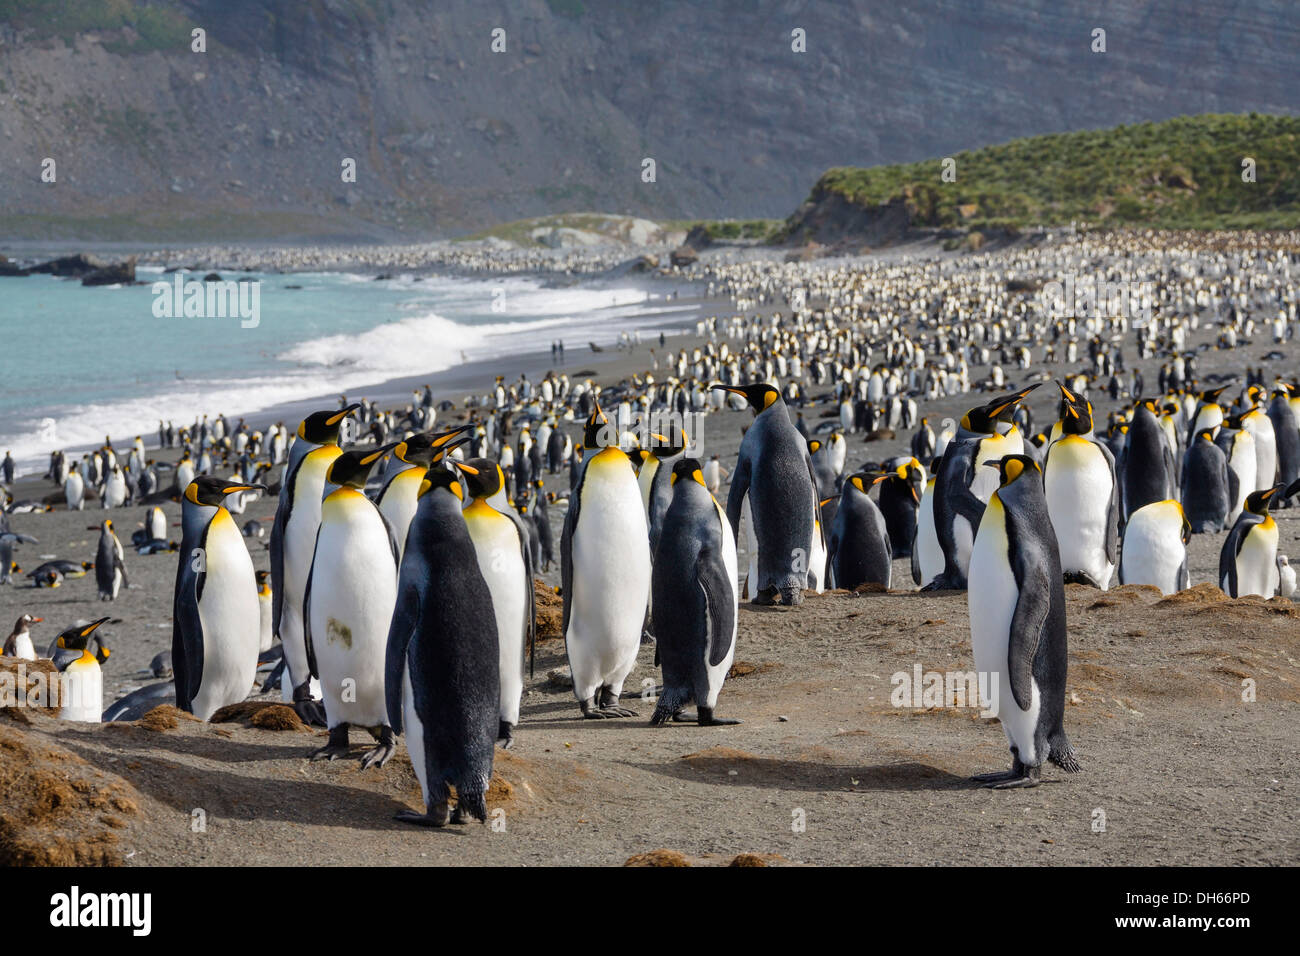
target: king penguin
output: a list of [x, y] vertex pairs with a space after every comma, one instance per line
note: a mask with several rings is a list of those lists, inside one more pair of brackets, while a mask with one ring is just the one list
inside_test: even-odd
[[182, 534], [174, 593], [172, 658], [178, 707], [206, 721], [220, 708], [246, 699], [255, 679], [260, 640], [260, 615], [255, 572], [241, 532], [223, 505], [225, 496], [239, 490], [265, 490], [263, 486], [236, 485], [211, 476], [199, 476], [183, 491]]
[[264, 652], [270, 649], [274, 640], [272, 624], [272, 616], [273, 606], [271, 580], [270, 572], [266, 570], [257, 570], [256, 575], [260, 616], [259, 639], [259, 653]]
[[376, 500], [380, 511], [391, 527], [399, 548], [398, 561], [404, 551], [406, 533], [418, 503], [418, 492], [428, 468], [451, 448], [460, 443], [465, 432], [476, 426], [471, 423], [440, 433], [418, 433], [398, 443], [393, 448], [393, 455], [407, 467], [393, 468]]
[[273, 631], [282, 643], [288, 679], [281, 682], [283, 696], [306, 722], [325, 725], [325, 716], [311, 681], [303, 631], [303, 601], [320, 522], [328, 466], [342, 453], [338, 441], [343, 421], [361, 405], [354, 403], [336, 411], [328, 410], [315, 412], [302, 419], [286, 465], [270, 540], [273, 604]]
[[1124, 522], [1135, 511], [1147, 504], [1175, 497], [1177, 490], [1173, 457], [1165, 432], [1157, 417], [1155, 401], [1147, 399], [1139, 401], [1135, 406], [1126, 436], [1121, 482], [1121, 497]]
[[1062, 395], [1061, 436], [1048, 447], [1043, 468], [1046, 503], [1060, 549], [1060, 562], [1067, 582], [1084, 583], [1107, 591], [1119, 557], [1119, 490], [1114, 459], [1108, 447], [1093, 439], [1093, 410], [1090, 402], [1075, 395], [1060, 384]]
[[1280, 485], [1268, 489], [1252, 492], [1246, 497], [1245, 505], [1224, 542], [1220, 555], [1219, 578], [1221, 589], [1233, 598], [1254, 594], [1268, 599], [1274, 596], [1278, 588], [1279, 576], [1276, 559], [1278, 547], [1279, 531], [1275, 520], [1269, 512], [1271, 500], [1281, 489]]
[[1120, 572], [1120, 584], [1140, 584], [1158, 587], [1165, 596], [1187, 588], [1189, 583], [1186, 548], [1193, 528], [1178, 501], [1170, 499], [1147, 505], [1133, 513], [1125, 527]]
[[462, 484], [472, 501], [463, 511], [465, 522], [475, 549], [480, 571], [491, 592], [499, 644], [499, 662], [500, 720], [497, 738], [506, 749], [512, 746], [515, 726], [519, 723], [524, 674], [525, 652], [535, 638], [536, 618], [533, 585], [533, 571], [528, 534], [515, 512], [500, 512], [488, 502], [505, 483], [503, 471], [496, 462], [482, 457], [454, 465], [463, 474]]
[[[844, 482], [830, 537], [828, 560], [830, 584], [836, 588], [852, 590], [863, 584], [878, 584], [890, 588], [892, 573], [892, 550], [885, 518], [876, 504], [869, 496], [868, 481], [874, 480], [869, 475], [855, 474]], [[883, 480], [888, 476], [880, 476], [877, 480]]]
[[754, 604], [767, 605], [779, 602], [788, 606], [802, 604], [802, 591], [810, 585], [810, 571], [814, 536], [819, 533], [819, 500], [807, 444], [791, 422], [786, 404], [777, 389], [764, 382], [741, 387], [721, 385], [715, 387], [744, 397], [756, 416], [742, 439], [730, 487], [726, 511], [735, 535], [739, 535], [742, 507], [747, 500], [757, 547], [757, 582], [751, 579], [748, 585]]
[[975, 666], [990, 698], [985, 704], [998, 718], [1010, 744], [1012, 767], [1009, 771], [979, 775], [972, 779], [994, 789], [1037, 786], [1044, 759], [1071, 773], [1081, 770], [1063, 727], [1067, 665], [1065, 593], [1059, 554], [1037, 463], [1026, 455], [1011, 455], [982, 467], [998, 469], [1001, 485], [991, 497], [980, 524], [971, 555], [968, 600]]
[[[467, 821], [468, 816], [486, 821], [485, 795], [490, 779], [500, 718], [498, 660], [499, 648], [491, 593], [480, 570], [476, 552], [462, 513], [463, 489], [455, 475], [444, 467], [430, 468], [408, 534], [408, 545], [401, 564], [397, 600], [387, 641], [385, 687], [390, 725], [404, 735], [411, 762], [422, 789], [426, 812], [400, 811], [397, 820], [434, 827]], [[449, 785], [455, 787], [458, 800], [454, 817], [449, 806]]]
[[[101, 666], [111, 653], [94, 632], [111, 618], [105, 617], [86, 624], [73, 626], [63, 631], [54, 642], [53, 662], [60, 673], [58, 692], [60, 707], [59, 718], [68, 721], [100, 723], [103, 711], [103, 679]], [[88, 645], [92, 639], [98, 646], [92, 654]]]
[[1215, 441], [1219, 425], [1197, 431], [1185, 451], [1182, 475], [1182, 503], [1193, 534], [1216, 533], [1224, 529], [1233, 506], [1227, 456]]
[[619, 448], [619, 433], [596, 403], [585, 425], [583, 447], [597, 452], [588, 457], [570, 500], [561, 538], [563, 628], [576, 696], [584, 718], [635, 717], [635, 712], [618, 705], [625, 679], [635, 665], [650, 588], [651, 570], [648, 530], [635, 473], [626, 455]]
[[[671, 501], [664, 516], [653, 572], [654, 605], [659, 609], [656, 624], [657, 655], [663, 670], [663, 690], [651, 719], [651, 724], [695, 719], [700, 726], [740, 723], [734, 719], [717, 718], [714, 713], [719, 694], [734, 657], [738, 609], [738, 564], [734, 533], [726, 515], [708, 490], [699, 461], [687, 457], [673, 465], [670, 478]], [[698, 705], [696, 715], [685, 713], [684, 706], [693, 701]]]
[[996, 477], [981, 467], [986, 462], [999, 460], [1006, 455], [1024, 453], [1025, 442], [1013, 420], [1016, 410], [1031, 390], [1040, 383], [1036, 383], [1019, 391], [1001, 396], [965, 414], [955, 435], [948, 443], [936, 469], [933, 510], [936, 537], [944, 558], [944, 567], [940, 574], [923, 582], [923, 590], [966, 588], [971, 549], [986, 503], [996, 487]]
[[101, 532], [96, 554], [95, 569], [99, 600], [104, 601], [116, 600], [120, 589], [124, 585], [129, 586], [123, 559], [123, 548], [113, 529], [112, 519], [106, 519], [100, 526]]
[[348, 755], [350, 727], [367, 729], [378, 744], [363, 755], [360, 767], [383, 766], [395, 751], [395, 737], [388, 720], [384, 683], [386, 642], [396, 599], [399, 549], [383, 513], [363, 493], [371, 468], [392, 446], [369, 451], [348, 451], [337, 456], [327, 469], [327, 482], [338, 487], [321, 502], [321, 519], [305, 595], [304, 612], [305, 641], [310, 673], [319, 680], [329, 735], [328, 744], [312, 753], [311, 760], [332, 759]]

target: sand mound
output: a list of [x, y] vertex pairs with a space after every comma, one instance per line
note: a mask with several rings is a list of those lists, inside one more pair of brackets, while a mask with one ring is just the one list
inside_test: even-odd
[[1211, 583], [1203, 583], [1167, 596], [1156, 602], [1156, 607], [1163, 607], [1177, 605], [1208, 605], [1224, 603], [1231, 600], [1220, 588]]
[[[26, 715], [21, 715], [21, 710], [30, 709], [49, 716], [56, 716], [61, 709], [57, 706], [49, 706], [52, 696], [49, 691], [53, 681], [57, 681], [58, 671], [53, 662], [47, 659], [30, 661], [0, 656], [0, 712], [21, 722], [26, 722]], [[39, 693], [31, 698], [27, 697], [34, 689]]]
[[0, 726], [0, 792], [5, 796], [0, 811], [0, 865], [82, 866], [119, 864], [122, 859], [116, 831], [126, 825], [125, 818], [139, 814], [138, 797], [126, 783], [101, 773], [70, 752]]
[[197, 718], [173, 705], [163, 704], [152, 709], [136, 722], [137, 726], [153, 731], [160, 732], [176, 729], [179, 725], [180, 720], [187, 720], [193, 722], [199, 722]]
[[740, 678], [768, 672], [780, 666], [774, 662], [766, 661], [759, 662], [734, 661], [727, 675], [728, 679]]
[[691, 866], [685, 855], [677, 851], [665, 849], [658, 849], [648, 852], [634, 855], [625, 861], [624, 867], [687, 867]]
[[536, 608], [537, 638], [539, 642], [563, 637], [562, 625], [563, 621], [563, 599], [540, 580], [534, 579], [534, 595]]
[[788, 862], [785, 857], [778, 854], [741, 853], [735, 856], [726, 866], [733, 867], [767, 867]]
[[218, 709], [210, 719], [210, 723], [225, 723], [236, 722], [252, 727], [274, 731], [292, 731], [305, 732], [310, 730], [291, 707], [285, 704], [271, 701], [244, 701]]

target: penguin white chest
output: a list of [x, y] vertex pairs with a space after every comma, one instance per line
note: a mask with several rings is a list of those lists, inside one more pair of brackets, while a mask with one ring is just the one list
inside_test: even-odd
[[385, 649], [397, 591], [397, 572], [387, 530], [376, 508], [358, 492], [348, 489], [333, 493], [325, 502], [313, 566], [308, 607], [312, 651], [315, 657], [325, 710], [331, 728], [343, 722], [360, 727], [376, 727], [387, 723], [384, 683]]
[[1182, 519], [1172, 501], [1153, 503], [1137, 510], [1131, 517], [1125, 529], [1122, 556], [1121, 581], [1126, 584], [1145, 584], [1157, 587], [1166, 595], [1176, 592], [1180, 586], [1180, 572], [1186, 557], [1186, 550], [1181, 537]]
[[219, 510], [210, 523], [204, 547], [205, 582], [198, 608], [203, 637], [203, 667], [199, 690], [192, 700], [193, 714], [206, 721], [218, 708], [246, 699], [255, 678], [260, 640], [260, 610], [252, 561], [234, 522], [225, 510]]
[[1037, 684], [1031, 677], [1031, 697], [1029, 710], [1021, 710], [1011, 690], [1009, 661], [1010, 633], [1020, 591], [1012, 567], [1005, 511], [995, 494], [984, 514], [973, 548], [968, 579], [968, 602], [974, 659], [982, 691], [986, 689], [991, 699], [985, 702], [987, 711], [998, 717], [1009, 741], [1025, 764], [1036, 765], [1041, 762], [1035, 752], [1035, 733], [1042, 699]]
[[1103, 590], [1107, 590], [1115, 567], [1107, 557], [1105, 547], [1110, 498], [1113, 487], [1112, 473], [1100, 447], [1084, 438], [1072, 435], [1061, 439], [1052, 445], [1048, 453], [1044, 482], [1049, 515], [1057, 537], [1063, 572], [1085, 572]]
[[397, 542], [399, 559], [404, 553], [406, 535], [418, 507], [418, 492], [426, 470], [419, 467], [411, 467], [399, 472], [389, 483], [379, 503], [379, 509], [392, 528]]
[[59, 675], [59, 700], [61, 705], [59, 719], [71, 721], [100, 723], [103, 711], [102, 671], [98, 662], [93, 655], [85, 653], [70, 664]]
[[510, 519], [481, 501], [476, 501], [464, 512], [468, 530], [475, 547], [479, 568], [491, 593], [498, 635], [501, 718], [511, 724], [518, 724], [522, 690], [528, 603], [527, 588], [529, 584], [517, 528]]
[[934, 481], [929, 481], [921, 498], [918, 510], [918, 520], [916, 536], [917, 559], [921, 574], [921, 585], [928, 584], [944, 570], [944, 555], [937, 537], [934, 515]]
[[34, 645], [29, 632], [25, 631], [15, 636], [14, 646], [15, 658], [26, 660], [36, 660], [37, 656], [35, 650]]
[[1270, 514], [1264, 522], [1250, 529], [1236, 558], [1238, 581], [1237, 597], [1250, 594], [1271, 598], [1277, 593], [1279, 575], [1276, 562], [1278, 542], [1278, 526]]
[[609, 685], [616, 694], [635, 663], [651, 578], [647, 523], [636, 480], [626, 459], [620, 462], [618, 449], [608, 449], [592, 459], [584, 474], [578, 520], [572, 535], [572, 606], [566, 639], [575, 683], [575, 694], [585, 700], [598, 686]]

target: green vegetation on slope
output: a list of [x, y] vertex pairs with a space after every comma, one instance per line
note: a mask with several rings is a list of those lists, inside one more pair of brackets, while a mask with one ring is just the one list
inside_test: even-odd
[[18, 29], [33, 31], [37, 38], [57, 37], [69, 41], [78, 34], [97, 31], [116, 31], [128, 26], [136, 34], [133, 39], [106, 43], [106, 47], [115, 52], [145, 52], [161, 49], [189, 49], [191, 26], [186, 17], [174, 10], [148, 5], [131, 0], [0, 0], [0, 21]]
[[[904, 197], [915, 226], [987, 228], [1062, 225], [1077, 220], [1113, 227], [1193, 228], [1289, 228], [1300, 225], [1300, 117], [1208, 114], [1102, 130], [1038, 136], [955, 154], [956, 182], [941, 181], [941, 160], [871, 168], [841, 167], [827, 171], [812, 190], [812, 203], [833, 193], [863, 207]], [[1242, 182], [1243, 158], [1255, 160], [1255, 183]]]

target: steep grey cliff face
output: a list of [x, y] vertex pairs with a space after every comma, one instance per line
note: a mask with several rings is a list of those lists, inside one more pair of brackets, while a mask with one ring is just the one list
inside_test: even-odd
[[[1032, 134], [1105, 126], [1199, 112], [1300, 112], [1300, 20], [1289, 0], [1201, 4], [1127, 0], [1095, 13], [1055, 0], [977, 0], [750, 2], [535, 0], [156, 0], [208, 32], [208, 52], [192, 53], [187, 44], [125, 53], [117, 32], [46, 37], [0, 28], [0, 235], [84, 233], [88, 219], [105, 235], [340, 235], [451, 234], [512, 218], [588, 209], [656, 217], [785, 216], [803, 200], [827, 166], [911, 161]], [[1092, 53], [1092, 30], [1106, 29], [1106, 53]], [[356, 184], [340, 179], [344, 158], [357, 161]], [[57, 162], [57, 183], [41, 182], [41, 162]], [[505, 53], [490, 49], [495, 28], [505, 29]], [[791, 50], [794, 29], [805, 31], [806, 53]], [[642, 181], [645, 158], [655, 159], [655, 183]]]

